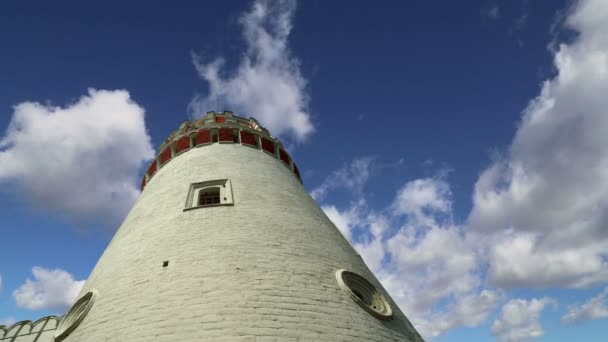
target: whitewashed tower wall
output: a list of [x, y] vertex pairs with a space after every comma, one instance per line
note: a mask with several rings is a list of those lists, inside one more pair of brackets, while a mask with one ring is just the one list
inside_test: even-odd
[[[96, 265], [80, 295], [93, 291], [95, 300], [82, 321], [62, 340], [70, 342], [132, 341], [422, 341], [420, 337], [356, 252], [302, 186], [297, 168], [280, 143], [253, 119], [244, 120], [229, 113], [211, 113], [192, 123], [186, 122], [161, 145], [160, 153], [146, 174], [142, 184], [143, 191]], [[338, 283], [335, 273], [342, 268], [363, 276], [383, 295], [392, 310], [392, 317], [378, 317], [358, 304]], [[234, 204], [205, 206], [187, 210], [187, 199], [192, 183], [228, 180]], [[262, 143], [264, 139], [271, 142], [275, 151], [270, 152], [268, 142]]]

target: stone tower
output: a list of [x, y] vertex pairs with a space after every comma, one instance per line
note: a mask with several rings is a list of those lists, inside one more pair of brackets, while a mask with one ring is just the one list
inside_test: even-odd
[[282, 144], [255, 120], [236, 117], [230, 112], [210, 113], [195, 122], [184, 122], [160, 147], [160, 152], [148, 169], [142, 181], [142, 193], [93, 270], [77, 301], [56, 328], [55, 341], [78, 342], [127, 341], [422, 341], [421, 337], [379, 283], [358, 254], [302, 186], [298, 169]]

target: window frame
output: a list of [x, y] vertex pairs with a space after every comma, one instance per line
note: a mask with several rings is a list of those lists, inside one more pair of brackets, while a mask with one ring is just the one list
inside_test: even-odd
[[[229, 179], [220, 179], [218, 180], [206, 181], [191, 184], [189, 190], [186, 201], [184, 211], [192, 210], [195, 209], [222, 206], [230, 206], [234, 205], [231, 183]], [[220, 203], [216, 203], [199, 205], [200, 194], [205, 192], [204, 191], [211, 188], [219, 188], [220, 199]]]

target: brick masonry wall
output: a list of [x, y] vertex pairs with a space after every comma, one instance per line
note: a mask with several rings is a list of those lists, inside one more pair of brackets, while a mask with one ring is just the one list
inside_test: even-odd
[[[81, 293], [93, 290], [99, 291], [96, 302], [81, 324], [65, 341], [333, 341], [418, 341], [422, 340], [361, 259], [285, 165], [279, 160], [259, 151], [232, 144], [214, 144], [195, 148], [178, 156], [159, 170], [146, 187], [95, 267]], [[341, 267], [363, 275], [385, 294], [394, 312], [393, 320], [383, 321], [372, 316], [351, 299], [338, 285], [334, 273]], [[183, 211], [190, 184], [225, 178], [231, 179], [235, 206], [219, 206]], [[169, 261], [168, 267], [162, 267], [163, 261]]]

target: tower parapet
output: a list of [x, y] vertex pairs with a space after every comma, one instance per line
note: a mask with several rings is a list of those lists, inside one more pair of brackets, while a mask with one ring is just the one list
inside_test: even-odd
[[296, 178], [302, 183], [299, 170], [281, 142], [276, 138], [254, 118], [247, 119], [239, 117], [228, 111], [218, 113], [211, 111], [204, 116], [192, 122], [184, 121], [177, 130], [173, 131], [165, 141], [160, 145], [158, 154], [149, 166], [142, 179], [141, 186], [142, 191], [159, 169], [163, 167], [175, 157], [193, 148], [205, 146], [216, 143], [238, 144], [264, 152], [273, 156], [280, 161], [293, 172]]

